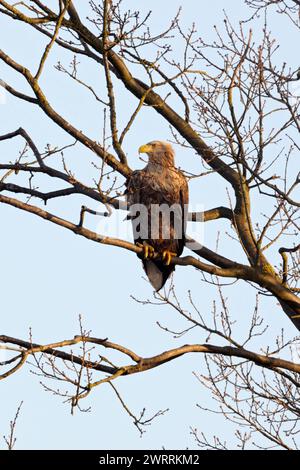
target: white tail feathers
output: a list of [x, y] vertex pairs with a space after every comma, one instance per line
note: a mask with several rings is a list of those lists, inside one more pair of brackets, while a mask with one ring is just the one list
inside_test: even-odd
[[163, 274], [159, 268], [153, 261], [148, 261], [148, 260], [144, 262], [144, 267], [148, 278], [151, 284], [156, 291], [160, 290], [164, 284], [165, 280]]

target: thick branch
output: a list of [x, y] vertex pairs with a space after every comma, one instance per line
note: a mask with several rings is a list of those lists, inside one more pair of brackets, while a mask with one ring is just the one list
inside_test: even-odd
[[232, 221], [234, 216], [232, 210], [226, 207], [222, 206], [207, 210], [201, 213], [193, 212], [188, 214], [188, 221], [203, 221], [203, 222], [224, 218], [228, 219]]
[[[155, 356], [145, 358], [133, 352], [124, 346], [110, 342], [105, 339], [92, 338], [87, 336], [77, 336], [72, 339], [45, 345], [27, 342], [22, 340], [4, 335], [0, 335], [0, 342], [10, 345], [18, 345], [24, 350], [23, 353], [27, 357], [32, 354], [43, 353], [49, 355], [93, 369], [111, 374], [114, 378], [123, 375], [129, 375], [143, 372], [158, 367], [183, 355], [193, 353], [215, 354], [232, 357], [242, 358], [255, 363], [258, 366], [278, 371], [283, 370], [300, 373], [300, 365], [280, 358], [272, 357], [256, 353], [245, 349], [231, 346], [220, 346], [208, 344], [188, 344], [180, 347], [165, 351]], [[64, 352], [57, 349], [78, 344], [79, 343], [91, 343], [109, 349], [117, 351], [131, 357], [135, 364], [115, 368], [83, 359], [75, 355]]]

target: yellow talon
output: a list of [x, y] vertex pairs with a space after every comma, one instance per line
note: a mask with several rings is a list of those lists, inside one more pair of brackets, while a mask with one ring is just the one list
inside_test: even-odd
[[147, 244], [148, 254], [147, 252], [148, 256], [146, 256], [150, 259], [154, 257], [155, 252], [154, 248], [150, 245]]
[[162, 259], [165, 265], [168, 266], [170, 265], [172, 258], [172, 257], [177, 256], [177, 253], [166, 250], [164, 250], [162, 254]]
[[143, 258], [146, 259], [150, 259], [154, 257], [154, 255], [155, 251], [153, 247], [145, 242], [141, 243], [136, 243], [137, 246], [143, 249]]

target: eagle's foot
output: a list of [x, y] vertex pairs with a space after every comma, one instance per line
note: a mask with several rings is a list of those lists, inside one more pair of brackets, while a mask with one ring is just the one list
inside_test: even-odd
[[137, 246], [143, 249], [142, 257], [145, 259], [151, 259], [154, 257], [155, 251], [153, 247], [147, 243], [145, 242], [141, 243], [136, 243], [136, 247]]
[[166, 266], [169, 266], [171, 262], [172, 258], [173, 257], [177, 256], [177, 253], [166, 250], [165, 249], [162, 253], [162, 260]]

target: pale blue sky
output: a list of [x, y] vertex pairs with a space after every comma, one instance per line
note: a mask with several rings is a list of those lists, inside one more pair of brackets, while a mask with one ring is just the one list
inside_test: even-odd
[[[78, 332], [78, 314], [82, 315], [85, 328], [92, 330], [94, 336], [105, 337], [125, 345], [142, 355], [148, 356], [188, 342], [204, 342], [205, 334], [193, 333], [175, 341], [155, 325], [157, 321], [174, 329], [185, 327], [172, 309], [135, 304], [130, 295], [143, 299], [151, 298], [152, 289], [143, 278], [143, 272], [137, 257], [123, 250], [97, 245], [28, 214], [0, 205], [1, 229], [1, 333], [25, 339], [31, 326], [34, 341], [44, 343], [70, 338]], [[91, 412], [70, 414], [69, 407], [59, 398], [45, 392], [39, 384], [39, 378], [29, 373], [30, 365], [0, 384], [0, 436], [5, 433], [20, 401], [24, 400], [17, 431], [17, 449], [64, 448], [74, 449], [137, 448], [195, 448], [194, 440], [189, 434], [189, 426], [197, 427], [211, 435], [218, 433], [234, 445], [233, 428], [220, 417], [203, 413], [196, 407], [196, 403], [207, 404], [211, 399], [194, 377], [193, 372], [205, 371], [202, 356], [193, 354], [143, 374], [120, 379], [115, 383], [130, 408], [138, 414], [145, 406], [149, 415], [168, 407], [170, 412], [154, 421], [142, 439], [108, 386], [104, 385], [94, 391], [83, 406], [91, 406]], [[100, 139], [103, 125], [103, 114], [85, 91], [76, 87], [52, 68], [59, 58], [66, 66], [72, 57], [55, 48], [49, 59], [47, 79], [41, 80], [54, 106], [77, 126], [94, 138]], [[142, 2], [144, 10], [153, 9], [152, 22], [155, 29], [164, 29], [175, 12], [182, 5], [182, 21], [185, 28], [195, 21], [200, 34], [209, 41], [213, 38], [213, 24], [222, 24], [224, 2], [220, 0], [205, 2], [175, 0], [169, 1], [147, 0]], [[37, 109], [8, 96], [6, 104], [0, 106], [0, 133], [5, 133], [23, 126], [42, 150], [47, 143], [59, 145], [73, 142]], [[0, 47], [28, 67], [35, 67], [37, 62], [38, 36], [28, 28], [0, 15]], [[165, 140], [171, 136], [168, 127], [152, 110], [146, 110], [125, 143], [131, 167], [141, 167], [136, 148], [154, 138]], [[202, 315], [209, 318], [215, 289], [201, 281], [201, 275], [191, 268], [177, 268], [175, 278], [178, 290], [185, 303], [188, 289], [192, 291]], [[224, 203], [226, 188], [219, 180], [202, 178], [200, 186], [191, 186], [191, 204], [210, 208]], [[243, 332], [255, 299], [255, 291], [241, 283], [228, 291], [229, 304]], [[273, 15], [273, 32], [283, 42], [279, 57], [294, 64], [293, 29], [284, 19]], [[235, 259], [240, 256], [224, 235], [228, 223], [218, 223], [199, 228], [208, 247], [214, 248], [218, 230], [221, 230], [220, 251]], [[291, 335], [295, 333], [274, 302], [262, 300], [262, 312], [274, 333], [284, 326]], [[79, 147], [64, 154], [67, 162], [88, 182], [92, 169], [86, 151]], [[122, 237], [126, 232], [126, 222], [122, 222], [124, 214], [115, 214], [113, 220], [100, 222], [88, 217], [89, 227]], [[51, 201], [46, 208], [76, 221], [82, 198], [75, 196], [69, 201]], [[233, 22], [246, 17], [246, 8], [242, 0], [227, 2], [226, 10]], [[0, 144], [1, 161], [15, 160], [20, 142]], [[128, 114], [128, 96], [120, 86], [118, 92], [118, 107], [120, 119], [126, 122]], [[26, 90], [24, 82], [1, 63], [0, 77]], [[83, 75], [105, 96], [95, 68], [84, 66]], [[177, 148], [179, 154], [177, 162], [184, 167], [196, 166], [194, 154]], [[129, 9], [139, 8], [141, 2], [124, 0]], [[82, 13], [86, 15], [87, 3], [81, 4]], [[119, 233], [111, 224], [118, 220]], [[179, 52], [181, 45], [175, 41], [175, 50]], [[248, 308], [241, 300], [247, 298]]]

